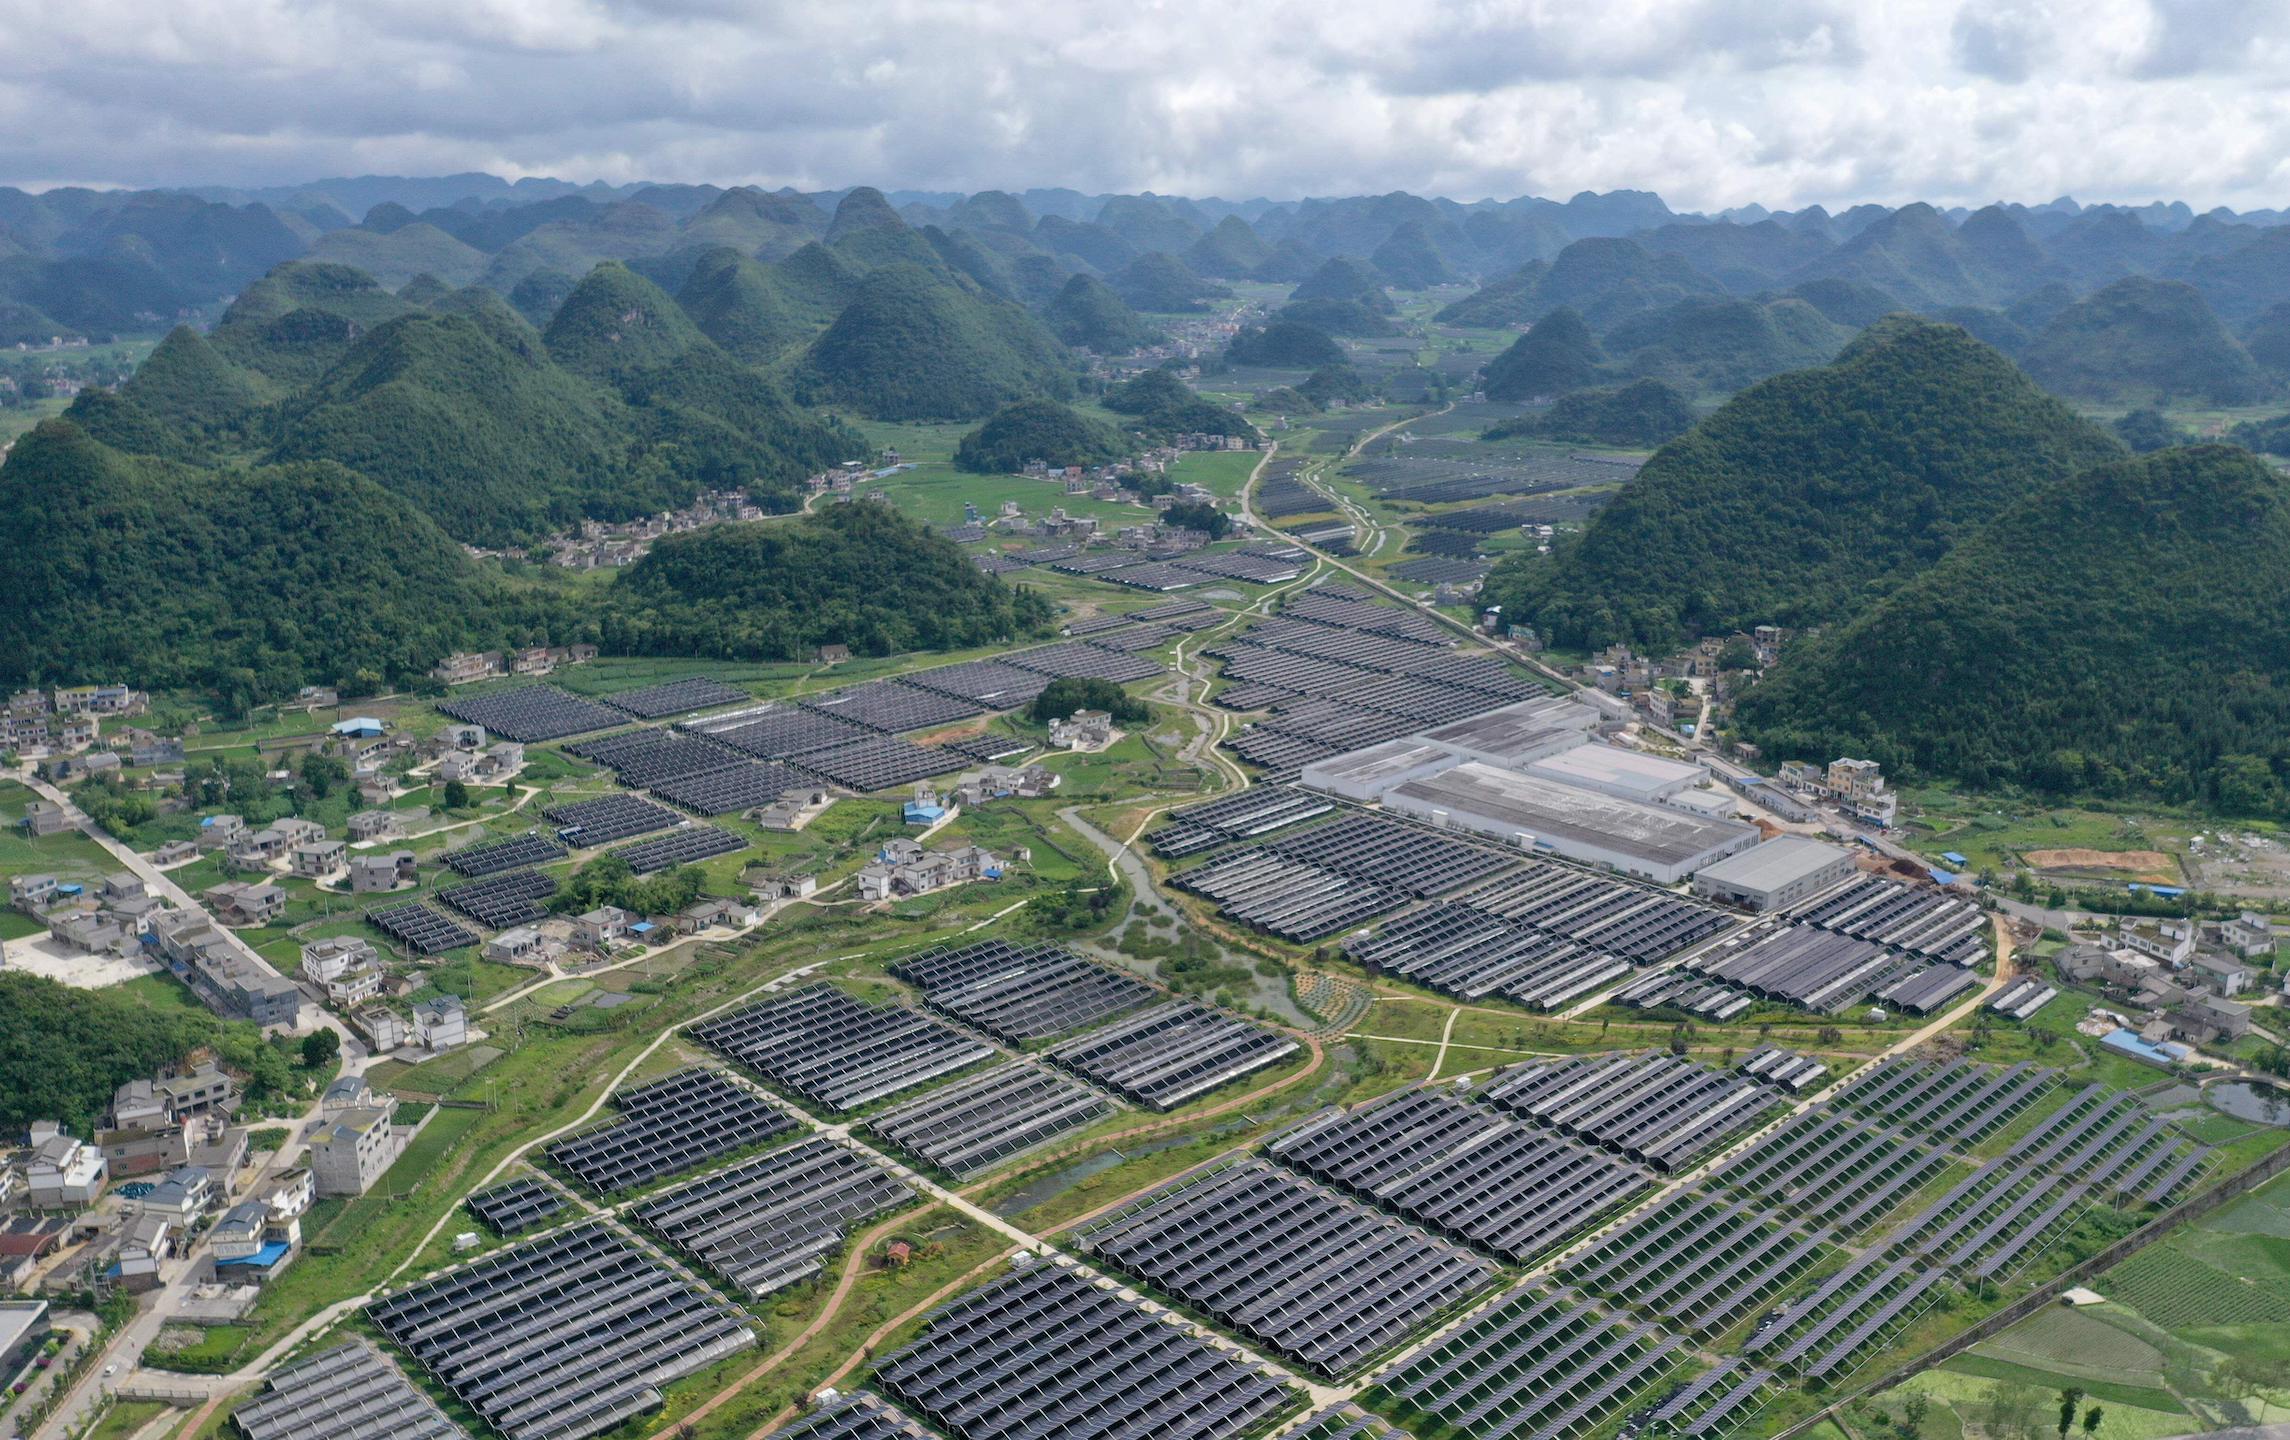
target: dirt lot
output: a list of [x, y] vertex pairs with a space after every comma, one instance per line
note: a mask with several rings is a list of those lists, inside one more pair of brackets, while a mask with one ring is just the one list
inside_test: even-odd
[[2134, 878], [2151, 883], [2172, 884], [2179, 880], [2177, 862], [2168, 854], [2151, 850], [2112, 851], [2082, 848], [2032, 849], [2024, 854], [2027, 864], [2042, 872], [2072, 872], [2103, 871], [2128, 873]]

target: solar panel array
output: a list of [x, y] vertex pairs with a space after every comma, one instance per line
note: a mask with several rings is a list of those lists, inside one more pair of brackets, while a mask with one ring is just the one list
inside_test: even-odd
[[1647, 1314], [1714, 1336], [1731, 1328], [1821, 1263], [1838, 1257], [1839, 1252], [1814, 1233], [1790, 1227], [1746, 1203], [1715, 1201], [1689, 1191], [1677, 1194], [1604, 1237], [1595, 1246], [1570, 1259], [1560, 1275], [1571, 1284]]
[[530, 1229], [561, 1211], [567, 1202], [565, 1196], [555, 1188], [537, 1179], [523, 1178], [470, 1194], [465, 1203], [474, 1216], [499, 1235], [508, 1236]]
[[1007, 654], [1003, 658], [1009, 664], [1057, 678], [1095, 678], [1124, 683], [1149, 678], [1164, 673], [1164, 667], [1157, 662], [1139, 655], [1084, 641], [1066, 642]]
[[1287, 1433], [1296, 1440], [1411, 1440], [1408, 1436], [1381, 1417], [1373, 1415], [1350, 1403], [1339, 1403], [1327, 1407], [1305, 1418]]
[[567, 752], [605, 766], [625, 785], [648, 789], [667, 780], [726, 767], [743, 759], [740, 753], [707, 737], [649, 726], [565, 747]]
[[1739, 922], [1713, 907], [1614, 877], [1544, 861], [1535, 861], [1461, 898], [1464, 903], [1511, 921], [1640, 964], [1651, 964], [1722, 933]]
[[651, 1082], [615, 1092], [611, 1100], [621, 1119], [550, 1144], [544, 1152], [550, 1161], [601, 1195], [637, 1188], [707, 1160], [790, 1133], [797, 1125], [784, 1112], [713, 1070], [692, 1067]]
[[268, 1374], [261, 1393], [238, 1406], [231, 1419], [247, 1440], [468, 1440], [467, 1433], [449, 1419], [387, 1359], [362, 1340], [351, 1340]]
[[1407, 897], [1400, 891], [1285, 858], [1267, 848], [1255, 847], [1209, 861], [1172, 878], [1177, 886], [1215, 901], [1231, 917], [1284, 939], [1304, 943], [1338, 933], [1404, 904]]
[[683, 728], [713, 739], [745, 755], [755, 758], [783, 760], [868, 738], [880, 732], [840, 718], [791, 705], [774, 703], [754, 708], [685, 722]]
[[441, 858], [447, 866], [462, 876], [476, 878], [509, 870], [548, 863], [566, 858], [569, 852], [550, 838], [534, 832], [492, 841], [483, 841], [446, 852]]
[[1619, 1054], [1530, 1063], [1505, 1070], [1482, 1090], [1483, 1098], [1505, 1110], [1667, 1171], [1686, 1163], [1755, 1123], [1774, 1104], [1772, 1094], [1749, 1080], [1672, 1056]]
[[1113, 1440], [1150, 1435], [1171, 1440], [1225, 1440], [1284, 1411], [1292, 1403], [1286, 1388], [1245, 1362], [1052, 1262], [1040, 1261], [935, 1310], [917, 1338], [883, 1360], [874, 1381], [903, 1406], [953, 1440]]
[[1046, 1052], [1053, 1063], [1137, 1103], [1159, 1110], [1171, 1109], [1293, 1053], [1298, 1047], [1292, 1038], [1191, 1001], [1173, 1000], [1067, 1041]]
[[1971, 1147], [2003, 1127], [2010, 1119], [2040, 1098], [2054, 1084], [2054, 1073], [2023, 1063], [2004, 1070], [1960, 1059], [1939, 1063], [1894, 1055], [1862, 1074], [1837, 1097], [1836, 1105], [1956, 1147]]
[[367, 1313], [385, 1334], [508, 1440], [571, 1440], [599, 1434], [662, 1403], [662, 1387], [756, 1343], [737, 1313], [671, 1272], [601, 1223], [580, 1225], [507, 1249], [415, 1285], [370, 1305]]
[[872, 792], [906, 785], [958, 768], [958, 758], [936, 748], [919, 746], [896, 736], [871, 735], [841, 745], [810, 751], [793, 758], [792, 765], [830, 782], [858, 792]]
[[567, 843], [584, 848], [600, 846], [637, 835], [668, 828], [681, 822], [677, 813], [636, 796], [615, 793], [592, 799], [547, 807], [544, 814], [560, 828], [559, 837]]
[[921, 988], [929, 1006], [1014, 1046], [1085, 1027], [1153, 1001], [1160, 993], [1144, 982], [1050, 945], [1025, 946], [998, 939], [963, 947], [929, 951], [903, 959], [890, 967], [891, 973]]
[[520, 743], [537, 743], [604, 729], [625, 723], [625, 717], [618, 711], [550, 685], [532, 685], [441, 701], [437, 708], [454, 719], [481, 726], [492, 735]]
[[1905, 967], [1899, 956], [1873, 943], [1802, 924], [1743, 937], [1695, 956], [1689, 966], [1695, 972], [1755, 996], [1797, 1005], [1820, 1013], [1833, 1014], [1846, 1009], [1897, 978]]
[[1355, 1193], [1426, 1227], [1518, 1263], [1559, 1244], [1649, 1188], [1645, 1174], [1599, 1151], [1501, 1117], [1488, 1108], [1429, 1091], [1411, 1090], [1289, 1132], [1273, 1141], [1268, 1152], [1283, 1165]]
[[1113, 1112], [1113, 1104], [1092, 1090], [1038, 1066], [1020, 1060], [933, 1090], [870, 1118], [867, 1127], [890, 1144], [939, 1170], [962, 1179], [982, 1173], [1012, 1156], [1085, 1127]]
[[1049, 676], [995, 660], [976, 660], [915, 672], [903, 677], [903, 682], [974, 703], [982, 708], [998, 710], [1011, 709], [1030, 703], [1051, 682]]
[[1798, 918], [1808, 924], [1875, 943], [1929, 961], [1971, 966], [1986, 955], [1987, 918], [1973, 900], [1932, 888], [1907, 886], [1871, 875], [1799, 912]]
[[1498, 996], [1532, 1008], [1554, 1010], [1630, 973], [1628, 961], [1461, 903], [1441, 903], [1396, 918], [1374, 934], [1346, 941], [1346, 953], [1366, 967], [1472, 1001]]
[[1227, 619], [1227, 612], [1204, 602], [1185, 600], [1131, 612], [1131, 618], [1137, 621], [1189, 632], [1207, 628]]
[[693, 677], [620, 692], [603, 697], [605, 704], [641, 719], [655, 719], [710, 707], [740, 703], [750, 698], [747, 693], [733, 686], [705, 677]]
[[765, 1296], [818, 1275], [854, 1224], [900, 1208], [913, 1199], [913, 1193], [880, 1166], [822, 1136], [757, 1157], [647, 1200], [631, 1212], [638, 1221], [754, 1297]]
[[798, 703], [808, 709], [892, 734], [954, 723], [983, 714], [981, 707], [967, 700], [896, 680], [880, 680], [804, 698]]
[[883, 1400], [863, 1391], [825, 1401], [805, 1416], [772, 1433], [769, 1440], [933, 1440], [927, 1430]]
[[2211, 1152], [2175, 1126], [2154, 1116], [2136, 1098], [2090, 1084], [2028, 1132], [2003, 1157], [2007, 1162], [2048, 1171], [2083, 1182], [2120, 1204], [2157, 1205], [2176, 1203], [2206, 1167]]
[[1853, 1235], [1879, 1222], [1947, 1168], [1945, 1153], [1888, 1130], [1868, 1126], [1816, 1109], [1794, 1119], [1715, 1173], [1715, 1183], [1752, 1195], [1840, 1235]]
[[774, 1085], [826, 1110], [844, 1111], [884, 1098], [993, 1057], [992, 1047], [905, 1006], [870, 1006], [823, 981], [691, 1028], [696, 1039], [757, 1072]]
[[741, 835], [723, 828], [693, 824], [609, 852], [627, 863], [633, 872], [640, 875], [679, 866], [738, 851], [747, 847], [748, 841]]
[[1836, 1381], [1883, 1335], [1905, 1326], [1933, 1302], [1945, 1279], [1945, 1272], [1917, 1258], [1879, 1247], [1869, 1251], [1778, 1311], [1771, 1321], [1743, 1344], [1743, 1351], [1775, 1369], [1788, 1369], [1807, 1379]]
[[536, 870], [527, 869], [489, 875], [474, 882], [438, 891], [438, 900], [490, 928], [501, 929], [530, 923], [546, 916], [549, 910], [543, 902], [556, 893], [559, 884], [551, 877]]
[[1649, 1397], [1679, 1363], [1682, 1342], [1653, 1325], [1617, 1320], [1589, 1301], [1524, 1287], [1468, 1325], [1376, 1379], [1379, 1389], [1411, 1410], [1427, 1415], [1469, 1440], [1576, 1440]]
[[1334, 801], [1314, 792], [1279, 786], [1264, 786], [1168, 812], [1168, 824], [1151, 837], [1156, 852], [1174, 859], [1232, 841], [1251, 839], [1334, 810]]
[[1723, 983], [1709, 981], [1682, 969], [1651, 972], [1614, 993], [1612, 1002], [1636, 1009], [1670, 1008], [1722, 1022], [1732, 1020], [1756, 1005], [1758, 999], [1746, 991]]
[[1408, 560], [1389, 566], [1389, 573], [1399, 579], [1420, 584], [1435, 585], [1450, 584], [1467, 586], [1483, 580], [1492, 568], [1492, 562], [1444, 556], [1428, 556]]
[[728, 766], [660, 781], [650, 787], [652, 795], [701, 815], [713, 816], [771, 804], [789, 791], [807, 784], [805, 776], [785, 763], [744, 760]]
[[1282, 583], [1299, 577], [1302, 568], [1295, 560], [1279, 560], [1240, 551], [1202, 551], [1188, 555], [1172, 563], [1179, 569], [1220, 578], [1262, 585]]
[[368, 910], [365, 917], [367, 921], [417, 954], [434, 954], [479, 943], [479, 935], [418, 902], [407, 903]]
[[1243, 1160], [1156, 1191], [1113, 1215], [1075, 1230], [1075, 1244], [1322, 1376], [1339, 1376], [1354, 1371], [1442, 1312], [1492, 1283], [1498, 1271], [1492, 1263], [1260, 1161]]

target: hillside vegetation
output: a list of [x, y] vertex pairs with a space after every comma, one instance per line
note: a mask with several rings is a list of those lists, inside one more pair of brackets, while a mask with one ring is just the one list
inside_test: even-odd
[[800, 658], [822, 643], [840, 643], [866, 655], [982, 645], [1043, 630], [1053, 610], [1036, 592], [1008, 587], [979, 571], [962, 551], [887, 505], [840, 505], [794, 521], [723, 525], [663, 539], [614, 586], [601, 624], [600, 643], [616, 653], [782, 660]]
[[1618, 640], [1660, 645], [1765, 623], [1803, 626], [1841, 623], [1934, 562], [1991, 516], [2046, 483], [2124, 454], [2112, 437], [2041, 391], [2005, 359], [1956, 328], [1901, 317], [1871, 328], [1831, 365], [1772, 378], [1740, 394], [1660, 452], [1572, 544], [1548, 559], [1529, 556], [1506, 562], [1489, 579], [1490, 598], [1531, 619], [1562, 645], [1596, 645]]
[[1035, 396], [1063, 399], [1073, 394], [1072, 364], [1060, 345], [1028, 312], [1006, 300], [966, 290], [913, 265], [895, 264], [867, 275], [853, 300], [809, 349], [797, 371], [797, 383], [809, 399], [844, 405], [876, 420], [962, 420], [979, 418], [1012, 401]]
[[1804, 646], [1740, 703], [1741, 728], [1778, 755], [1866, 754], [1905, 774], [1950, 776], [1970, 784], [2214, 803], [2236, 814], [2290, 816], [2290, 620], [2279, 600], [2290, 588], [2290, 480], [2231, 447], [2180, 447], [2088, 469], [2023, 497], [1927, 571], [1853, 621]]
[[1037, 459], [1054, 467], [1098, 465], [1120, 457], [1131, 449], [1122, 436], [1106, 425], [1053, 400], [1023, 400], [998, 411], [979, 427], [963, 436], [953, 457], [956, 467], [977, 473], [1012, 473]]
[[1578, 391], [1559, 398], [1545, 410], [1491, 427], [1482, 438], [1490, 440], [1518, 437], [1536, 437], [1570, 442], [1635, 447], [1657, 447], [1686, 432], [1696, 422], [1693, 407], [1677, 390], [1659, 380], [1642, 380], [1617, 388]]
[[2023, 358], [2029, 373], [2056, 392], [2097, 401], [2175, 399], [2225, 405], [2249, 403], [2274, 388], [2248, 352], [2229, 335], [2195, 288], [2182, 283], [2130, 276], [2060, 311], [2030, 345]]

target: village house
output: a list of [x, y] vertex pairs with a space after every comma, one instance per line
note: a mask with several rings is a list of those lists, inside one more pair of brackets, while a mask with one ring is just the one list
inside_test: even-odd
[[161, 1265], [178, 1254], [180, 1231], [164, 1214], [144, 1213], [127, 1218], [118, 1234], [116, 1247], [112, 1253], [121, 1286], [132, 1293], [145, 1293], [162, 1284]]
[[22, 820], [25, 829], [34, 839], [59, 833], [71, 827], [63, 807], [45, 799], [34, 799], [26, 804]]
[[2210, 1045], [2237, 1040], [2250, 1031], [2252, 1014], [2248, 1006], [2221, 997], [2205, 994], [2194, 994], [2166, 1009], [2162, 1017], [2175, 1037], [2197, 1045]]
[[412, 1035], [415, 1042], [434, 1053], [465, 1044], [467, 1037], [465, 1010], [460, 997], [444, 994], [417, 1002], [412, 1008]]
[[1112, 717], [1107, 711], [1084, 709], [1063, 720], [1051, 720], [1049, 736], [1052, 747], [1081, 751], [1101, 749], [1111, 743], [1114, 733]]
[[346, 826], [349, 839], [354, 843], [393, 837], [399, 832], [399, 821], [395, 811], [371, 809], [358, 812], [350, 816]]
[[502, 932], [486, 943], [483, 949], [484, 959], [498, 963], [540, 963], [548, 958], [549, 943], [538, 929], [528, 926], [517, 926]]
[[379, 893], [417, 882], [418, 875], [416, 854], [408, 849], [353, 856], [348, 863], [349, 886], [353, 894]]
[[104, 1187], [108, 1172], [105, 1160], [97, 1148], [60, 1131], [55, 1126], [33, 1126], [33, 1146], [25, 1167], [29, 1205], [36, 1209], [82, 1208], [93, 1203]]
[[305, 978], [322, 987], [329, 1001], [338, 1006], [357, 1006], [378, 997], [385, 972], [379, 955], [372, 944], [353, 935], [318, 940], [301, 948], [301, 968]]
[[317, 1192], [321, 1197], [363, 1195], [387, 1172], [412, 1136], [413, 1127], [393, 1125], [395, 1101], [384, 1096], [376, 1105], [348, 1110], [323, 1120], [309, 1144], [310, 1167]]
[[222, 924], [237, 927], [252, 927], [267, 924], [283, 915], [287, 902], [286, 892], [274, 883], [266, 882], [225, 882], [208, 888], [201, 893], [201, 900]]
[[574, 922], [574, 943], [584, 949], [601, 951], [626, 935], [630, 924], [636, 918], [624, 909], [609, 905], [594, 909], [577, 917]]
[[146, 944], [215, 1011], [228, 1017], [249, 1019], [262, 1026], [292, 1025], [298, 1018], [303, 995], [296, 985], [250, 958], [226, 935], [216, 929], [204, 912], [169, 909], [152, 914]]
[[963, 806], [979, 805], [995, 799], [1014, 798], [1040, 798], [1055, 790], [1061, 777], [1036, 763], [1022, 767], [990, 764], [981, 769], [958, 776], [954, 790], [955, 799]]
[[194, 859], [198, 853], [196, 845], [191, 842], [178, 840], [165, 843], [153, 851], [148, 858], [154, 866], [164, 868]]
[[327, 879], [343, 869], [349, 848], [345, 842], [328, 840], [296, 845], [290, 853], [290, 872], [297, 876], [319, 880]]
[[409, 1042], [408, 1028], [402, 1016], [382, 1004], [371, 1004], [352, 1011], [347, 1017], [352, 1028], [362, 1035], [376, 1054], [386, 1054], [401, 1048]]

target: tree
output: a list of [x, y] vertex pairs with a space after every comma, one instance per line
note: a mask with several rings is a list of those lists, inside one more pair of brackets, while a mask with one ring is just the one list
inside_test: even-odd
[[465, 784], [458, 780], [450, 780], [444, 783], [441, 794], [444, 807], [449, 810], [466, 809], [470, 803], [469, 793]]
[[2084, 1414], [2081, 1428], [2086, 1436], [2096, 1436], [2103, 1422], [2103, 1407], [2094, 1405], [2087, 1408]]
[[1193, 501], [1170, 506], [1161, 513], [1161, 523], [1167, 526], [1197, 531], [1208, 535], [1212, 540], [1220, 539], [1230, 531], [1231, 519], [1207, 501]]
[[1716, 664], [1721, 671], [1737, 671], [1758, 668], [1758, 658], [1754, 644], [1745, 637], [1737, 635], [1727, 640], [1718, 653]]
[[2065, 1440], [2075, 1425], [2078, 1409], [2085, 1393], [2078, 1388], [2070, 1387], [2061, 1391], [2057, 1427], [2060, 1440]]
[[1069, 677], [1055, 680], [1037, 695], [1029, 711], [1034, 723], [1043, 724], [1069, 716], [1079, 710], [1092, 709], [1105, 711], [1120, 723], [1142, 723], [1150, 718], [1150, 711], [1144, 702], [1130, 695], [1114, 682], [1092, 678]]
[[305, 754], [300, 763], [299, 772], [302, 783], [314, 798], [324, 799], [338, 786], [348, 782], [351, 771], [346, 761], [339, 757], [313, 751]]
[[316, 1069], [334, 1060], [339, 1053], [340, 1041], [338, 1033], [330, 1028], [321, 1028], [304, 1036], [300, 1046], [303, 1065], [307, 1068]]

